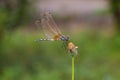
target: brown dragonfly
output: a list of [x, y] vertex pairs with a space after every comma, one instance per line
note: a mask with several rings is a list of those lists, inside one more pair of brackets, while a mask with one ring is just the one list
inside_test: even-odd
[[69, 36], [67, 36], [63, 35], [59, 28], [58, 27], [53, 18], [51, 13], [49, 12], [45, 12], [41, 17], [40, 19], [36, 21], [36, 25], [42, 28], [43, 31], [46, 37], [47, 38], [35, 40], [38, 41], [55, 41], [60, 40], [64, 42], [68, 42], [69, 40]]

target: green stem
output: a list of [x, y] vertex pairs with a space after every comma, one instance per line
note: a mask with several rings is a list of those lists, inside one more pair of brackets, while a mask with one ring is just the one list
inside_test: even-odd
[[72, 80], [74, 80], [74, 56], [72, 56]]

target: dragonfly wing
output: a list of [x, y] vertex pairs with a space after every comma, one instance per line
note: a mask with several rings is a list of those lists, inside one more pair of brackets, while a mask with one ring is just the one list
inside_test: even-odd
[[48, 26], [47, 28], [47, 24], [44, 18], [37, 20], [35, 23], [40, 31], [42, 31], [47, 38], [49, 39], [53, 38], [54, 34], [55, 35], [49, 28]]
[[62, 34], [54, 20], [51, 13], [50, 12], [46, 12], [43, 17], [46, 19], [47, 26], [49, 27], [51, 31], [57, 35], [60, 34], [58, 35], [62, 35]]
[[42, 15], [41, 19], [36, 21], [37, 26], [40, 26], [44, 32], [47, 37], [47, 38], [51, 38], [55, 40], [57, 40], [59, 37], [60, 36], [62, 35], [60, 30], [59, 29], [52, 16], [49, 12], [46, 12], [46, 13]]

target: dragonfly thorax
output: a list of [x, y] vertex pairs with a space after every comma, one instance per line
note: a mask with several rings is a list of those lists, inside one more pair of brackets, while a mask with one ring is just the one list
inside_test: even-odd
[[60, 40], [64, 41], [68, 41], [69, 40], [69, 36], [64, 36], [63, 34], [60, 38]]

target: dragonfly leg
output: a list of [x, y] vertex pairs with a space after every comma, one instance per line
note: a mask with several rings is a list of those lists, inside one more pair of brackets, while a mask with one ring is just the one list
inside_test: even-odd
[[63, 41], [62, 46], [63, 48], [67, 50], [68, 41]]

